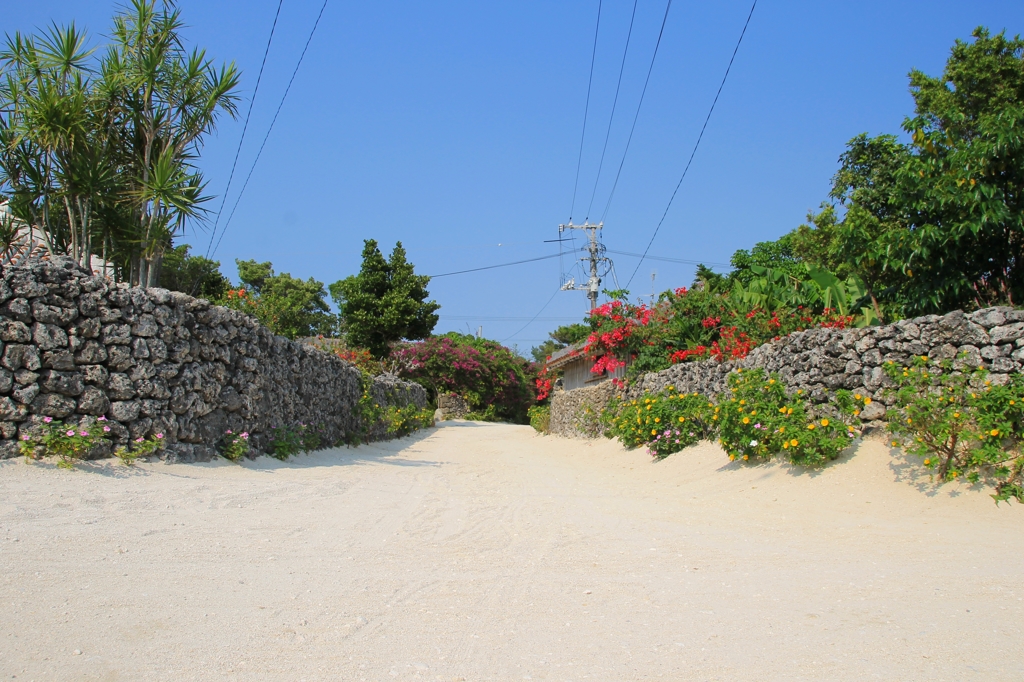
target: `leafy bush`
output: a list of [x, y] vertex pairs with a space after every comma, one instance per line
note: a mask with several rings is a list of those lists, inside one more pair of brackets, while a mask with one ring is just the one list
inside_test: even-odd
[[117, 448], [114, 453], [126, 466], [132, 466], [138, 458], [148, 456], [153, 454], [164, 446], [164, 433], [158, 433], [148, 438], [139, 437], [131, 443]]
[[249, 442], [249, 435], [246, 431], [238, 434], [233, 433], [232, 430], [227, 430], [221, 439], [220, 446], [221, 455], [233, 462], [237, 462], [249, 454], [250, 449]]
[[434, 411], [428, 407], [420, 409], [411, 404], [403, 407], [391, 406], [385, 411], [383, 418], [385, 422], [388, 436], [399, 437], [407, 435], [423, 428], [434, 426]]
[[983, 368], [969, 373], [954, 371], [951, 362], [936, 363], [920, 356], [906, 367], [888, 363], [883, 367], [897, 386], [889, 391], [897, 401], [889, 413], [889, 429], [896, 437], [892, 445], [903, 447], [907, 452], [924, 458], [923, 463], [941, 483], [964, 478], [973, 483], [984, 481], [996, 488], [993, 497], [997, 503], [1012, 498], [1024, 504], [1024, 457], [1021, 453], [1021, 443], [1024, 438], [1024, 377], [1016, 373], [1005, 385], [991, 385]]
[[65, 469], [73, 469], [75, 461], [81, 459], [107, 437], [111, 428], [98, 422], [89, 422], [77, 425], [66, 425], [47, 416], [40, 428], [37, 435], [23, 434], [19, 443], [21, 453], [29, 461], [52, 456], [57, 457], [57, 467]]
[[602, 417], [607, 436], [616, 437], [627, 447], [646, 445], [651, 456], [663, 458], [701, 440], [717, 438], [732, 460], [766, 460], [783, 452], [795, 465], [820, 466], [838, 457], [859, 431], [852, 424], [859, 404], [871, 399], [851, 396], [848, 391], [839, 391], [826, 405], [812, 406], [800, 390], [789, 396], [777, 375], [767, 375], [762, 369], [737, 370], [729, 375], [729, 392], [713, 400], [695, 393], [679, 393], [670, 386], [665, 392], [627, 401], [621, 397]]
[[270, 430], [269, 455], [284, 462], [290, 457], [301, 452], [308, 452], [320, 449], [322, 438], [319, 428], [301, 422], [298, 426], [290, 426], [272, 427]]
[[293, 277], [287, 273], [275, 274], [270, 262], [236, 261], [243, 285], [238, 290], [228, 289], [224, 297], [216, 303], [253, 316], [275, 333], [291, 339], [332, 332], [337, 326], [337, 318], [332, 314], [325, 300], [326, 294], [323, 284], [311, 278], [304, 281]]
[[658, 458], [663, 458], [701, 440], [713, 437], [716, 430], [714, 422], [715, 406], [707, 397], [695, 393], [685, 394], [677, 392], [670, 386], [666, 392], [636, 400], [627, 401], [621, 398], [617, 409], [602, 416], [609, 436], [616, 437], [628, 447], [637, 447], [644, 444], [648, 445], [649, 453]]
[[550, 427], [550, 406], [544, 405], [535, 405], [528, 409], [530, 424], [534, 429], [540, 433], [545, 434], [549, 433]]
[[400, 376], [422, 384], [428, 391], [433, 401], [439, 393], [453, 392], [463, 397], [476, 415], [488, 420], [501, 420], [524, 424], [528, 422], [527, 409], [537, 401], [534, 390], [535, 368], [532, 364], [496, 342], [454, 332], [417, 342], [398, 345], [391, 356], [402, 362]]
[[838, 391], [830, 404], [813, 407], [800, 390], [790, 396], [776, 374], [768, 375], [761, 368], [750, 370], [739, 370], [729, 375], [729, 398], [721, 402], [719, 415], [720, 441], [732, 460], [769, 459], [778, 453], [785, 453], [792, 463], [803, 466], [820, 466], [838, 457], [859, 431], [850, 423], [855, 404], [847, 391]]

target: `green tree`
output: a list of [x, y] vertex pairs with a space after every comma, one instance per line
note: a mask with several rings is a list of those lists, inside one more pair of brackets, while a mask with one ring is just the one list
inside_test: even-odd
[[165, 288], [214, 301], [223, 299], [232, 283], [220, 272], [220, 262], [197, 256], [190, 255], [190, 245], [184, 244], [167, 251], [164, 256], [161, 266], [160, 283]]
[[337, 281], [329, 286], [330, 293], [341, 311], [340, 315], [350, 344], [368, 349], [377, 358], [388, 357], [392, 344], [403, 339], [410, 340], [424, 339], [430, 335], [438, 320], [436, 312], [441, 306], [435, 302], [427, 300], [429, 277], [415, 274], [413, 264], [408, 262], [401, 242], [397, 242], [389, 258], [385, 260], [375, 240], [364, 240], [363, 260], [359, 274]]
[[551, 354], [568, 346], [586, 339], [592, 331], [589, 325], [576, 323], [560, 326], [548, 334], [549, 338], [537, 346], [531, 349], [531, 354], [536, 362], [543, 363]]
[[325, 300], [326, 292], [322, 283], [310, 278], [304, 281], [293, 277], [287, 273], [275, 274], [271, 262], [258, 263], [253, 260], [244, 261], [236, 260], [240, 279], [245, 286], [237, 291], [229, 290], [220, 304], [254, 315], [263, 324], [276, 333], [291, 339], [332, 333], [335, 329], [336, 319]]
[[156, 0], [133, 0], [113, 18], [112, 42], [104, 52], [87, 48], [85, 34], [74, 27], [53, 27], [39, 36], [10, 35], [0, 53], [0, 192], [8, 196], [14, 216], [35, 230], [51, 254], [68, 254], [87, 267], [95, 254], [116, 265], [114, 275], [127, 274], [133, 283], [153, 287], [159, 283], [161, 258], [188, 221], [202, 217], [205, 182], [195, 162], [206, 134], [213, 130], [221, 114], [235, 115], [239, 74], [233, 64], [216, 67], [201, 50], [187, 50], [180, 36], [181, 14], [169, 0], [158, 7]]

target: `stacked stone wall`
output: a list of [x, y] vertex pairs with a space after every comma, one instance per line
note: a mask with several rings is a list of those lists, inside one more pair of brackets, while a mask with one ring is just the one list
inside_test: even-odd
[[[37, 427], [46, 416], [71, 424], [106, 415], [114, 444], [162, 432], [167, 444], [162, 456], [175, 461], [206, 461], [216, 456], [215, 445], [228, 429], [249, 432], [257, 453], [268, 445], [271, 427], [313, 424], [321, 427], [326, 443], [338, 443], [359, 435], [368, 441], [386, 435], [385, 424], [361, 424], [358, 404], [364, 389], [359, 370], [339, 358], [276, 335], [245, 314], [176, 292], [116, 284], [95, 276], [65, 258], [4, 268], [0, 285], [0, 458], [17, 455], [17, 437]], [[375, 378], [367, 389], [379, 406], [427, 405], [423, 387], [386, 376]]]
[[[904, 364], [913, 356], [926, 356], [935, 360], [951, 359], [959, 368], [984, 367], [991, 372], [990, 381], [1001, 383], [1024, 366], [1024, 310], [995, 306], [968, 314], [958, 310], [942, 316], [931, 315], [863, 329], [816, 329], [795, 333], [755, 348], [742, 360], [719, 363], [713, 360], [679, 364], [660, 372], [645, 375], [624, 390], [628, 398], [663, 391], [670, 385], [679, 391], [714, 396], [726, 391], [728, 373], [737, 368], [760, 368], [777, 373], [791, 391], [802, 389], [816, 402], [826, 401], [828, 392], [842, 388], [861, 391], [873, 397], [873, 403], [865, 408], [861, 417], [868, 421], [884, 419], [885, 405], [891, 401], [883, 390], [891, 385], [881, 366], [888, 361]], [[573, 437], [596, 437], [600, 430], [578, 428], [574, 424], [586, 422], [587, 409], [593, 410], [598, 394], [575, 397], [577, 393], [596, 389], [579, 389], [555, 394], [552, 399], [551, 432]], [[597, 409], [602, 409], [615, 391], [607, 381], [607, 386]], [[579, 405], [585, 399], [586, 407], [581, 411]]]

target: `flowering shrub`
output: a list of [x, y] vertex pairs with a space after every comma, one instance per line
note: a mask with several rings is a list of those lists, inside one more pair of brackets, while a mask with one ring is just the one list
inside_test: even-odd
[[434, 426], [434, 411], [429, 408], [420, 409], [411, 404], [404, 407], [391, 406], [385, 411], [384, 418], [387, 428], [388, 437], [399, 437], [407, 435], [417, 430]]
[[717, 420], [720, 430], [720, 442], [732, 460], [765, 460], [784, 452], [794, 464], [805, 466], [820, 466], [838, 457], [859, 431], [850, 423], [855, 407], [847, 391], [838, 391], [830, 406], [813, 409], [800, 390], [795, 395], [789, 396], [777, 375], [767, 375], [762, 368], [752, 370], [737, 370], [729, 375], [729, 395], [721, 401]]
[[1005, 385], [991, 385], [983, 368], [972, 372], [954, 372], [950, 362], [937, 363], [920, 356], [905, 367], [889, 362], [883, 368], [897, 386], [889, 391], [896, 403], [889, 414], [889, 430], [896, 438], [892, 444], [923, 458], [924, 466], [933, 471], [939, 483], [963, 478], [973, 483], [985, 481], [995, 487], [995, 503], [1013, 498], [1024, 504], [1024, 460], [1020, 445], [1024, 437], [1024, 379], [1017, 373]]
[[617, 409], [604, 415], [607, 435], [617, 438], [628, 447], [637, 447], [645, 443], [651, 455], [661, 459], [703, 439], [711, 438], [716, 430], [713, 419], [715, 407], [707, 398], [696, 393], [685, 394], [677, 392], [670, 386], [667, 391], [656, 395], [648, 395], [641, 399], [627, 401], [620, 397]]
[[464, 397], [474, 413], [489, 419], [528, 423], [527, 409], [538, 399], [535, 390], [536, 370], [534, 365], [496, 342], [453, 332], [419, 342], [402, 344], [393, 349], [392, 355], [405, 363], [399, 376], [418, 382], [426, 388], [434, 401], [439, 393], [452, 392]]
[[233, 462], [237, 462], [250, 453], [249, 443], [249, 436], [248, 432], [243, 432], [235, 435], [231, 430], [227, 430], [221, 440], [221, 454], [227, 459]]
[[46, 416], [37, 435], [22, 434], [19, 444], [21, 453], [29, 461], [52, 456], [57, 457], [57, 467], [64, 469], [73, 469], [75, 461], [82, 458], [107, 437], [110, 428], [97, 422], [82, 423], [76, 426], [62, 423]]
[[[126, 466], [132, 466], [139, 457], [145, 457], [153, 454], [164, 446], [164, 433], [158, 433], [148, 438], [140, 437], [128, 444], [117, 448], [114, 453]], [[109, 432], [109, 427], [104, 425], [104, 430]], [[99, 419], [105, 421], [104, 416]]]
[[534, 429], [540, 433], [545, 434], [549, 432], [550, 424], [550, 406], [535, 405], [528, 409], [528, 413], [530, 420], [530, 424]]

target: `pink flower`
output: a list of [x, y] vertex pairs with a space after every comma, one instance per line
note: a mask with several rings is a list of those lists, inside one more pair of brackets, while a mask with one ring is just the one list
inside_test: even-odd
[[90, 434], [86, 431], [80, 431], [80, 435], [83, 436], [87, 436]]
[[228, 429], [226, 432], [226, 434], [232, 434], [232, 430]]
[[248, 432], [243, 432], [241, 435], [242, 438], [248, 438], [249, 435]]
[[49, 423], [53, 421], [52, 417], [47, 416], [42, 420], [46, 423]]
[[98, 416], [98, 421], [105, 421], [108, 419], [104, 416], [100, 416], [99, 418]]
[[159, 433], [155, 435], [157, 439], [162, 439], [164, 438], [164, 434], [163, 433]]
[[104, 432], [108, 432], [111, 430], [109, 426], [104, 426], [103, 428]]
[[135, 442], [140, 443], [144, 441], [144, 437], [140, 437], [136, 439], [135, 438]]
[[30, 436], [28, 435], [23, 435], [22, 438], [23, 441], [28, 441], [30, 440]]
[[75, 435], [75, 431], [73, 430], [68, 430], [66, 433], [67, 436], [73, 436]]

